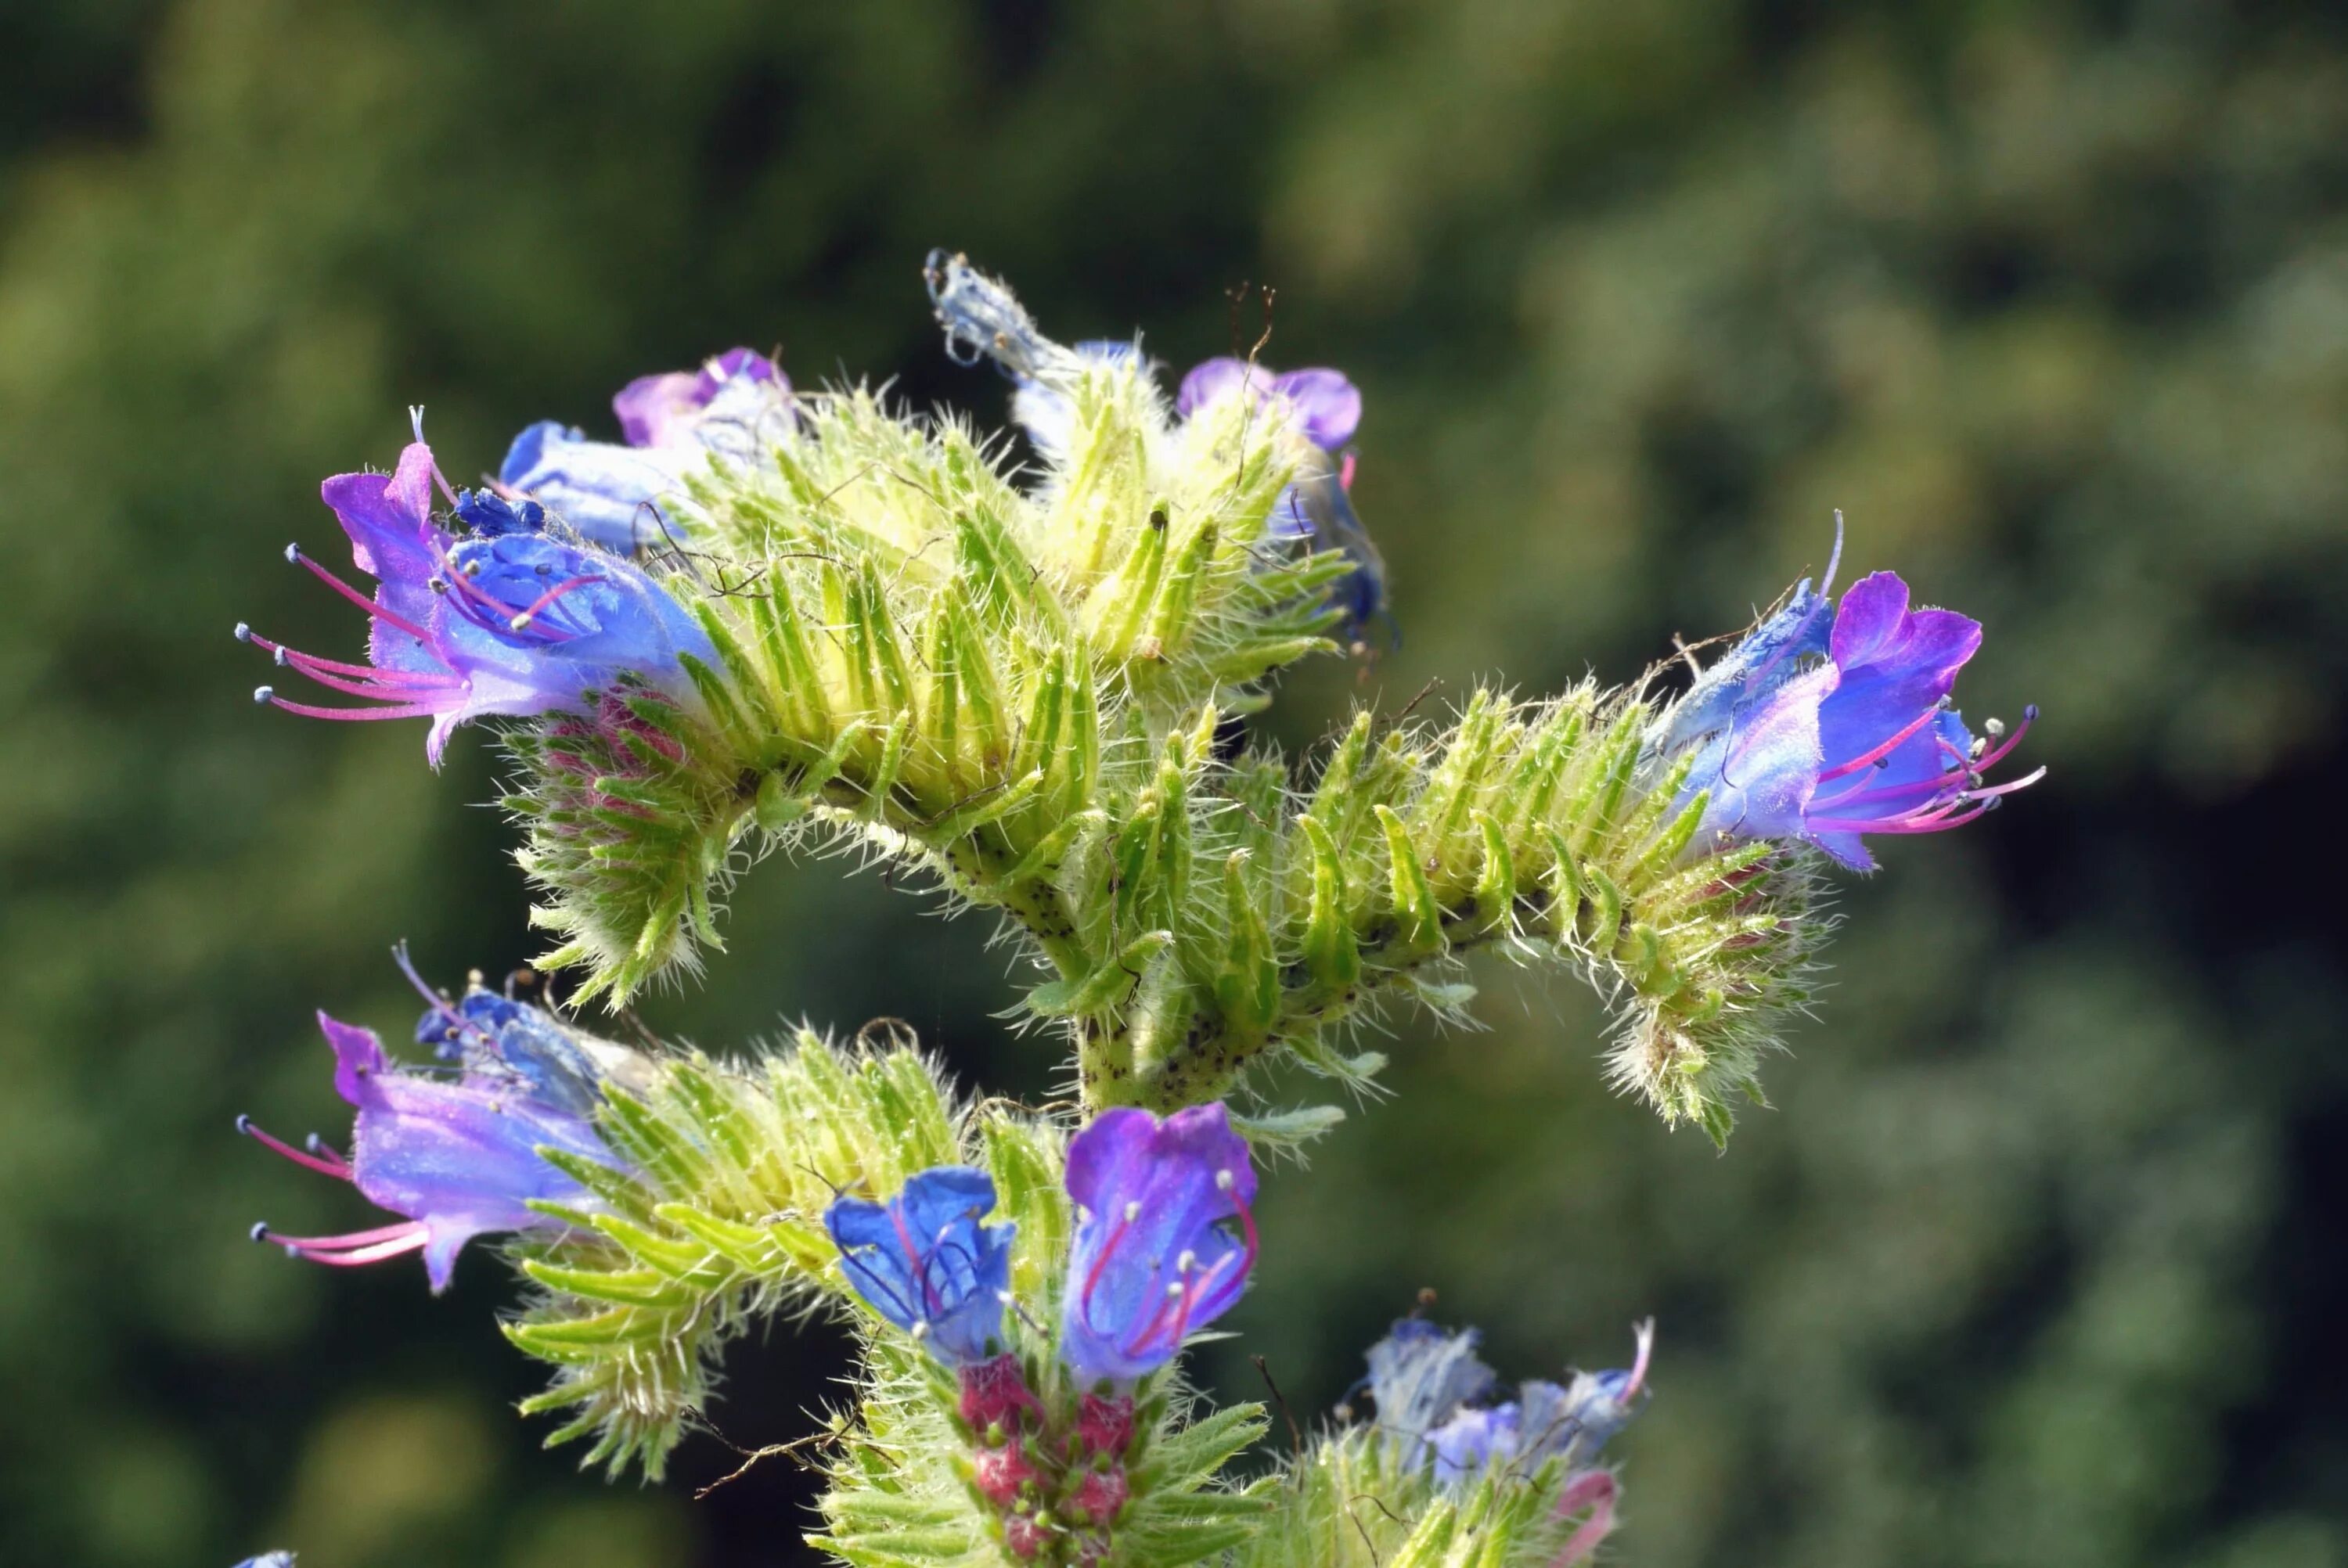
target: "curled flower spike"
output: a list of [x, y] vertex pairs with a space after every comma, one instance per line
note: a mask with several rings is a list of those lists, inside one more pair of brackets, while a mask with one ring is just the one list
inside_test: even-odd
[[[1246, 1141], [1231, 1128], [1224, 1105], [1218, 1102], [1187, 1109], [1163, 1119], [1132, 1107], [1107, 1110], [1079, 1133], [1070, 1145], [1065, 1182], [1080, 1214], [1063, 1292], [1063, 1357], [1081, 1382], [1129, 1383], [1171, 1361], [1189, 1332], [1213, 1320], [1240, 1298], [1256, 1255], [1259, 1241], [1251, 1212], [1257, 1184]], [[1242, 1234], [1236, 1238], [1222, 1227], [1235, 1219]]]
[[1976, 741], [1950, 702], [1958, 671], [1982, 643], [1982, 627], [1970, 618], [1944, 610], [1910, 610], [1909, 588], [1895, 573], [1879, 571], [1855, 584], [1836, 606], [1803, 583], [1790, 601], [1704, 675], [1669, 715], [1661, 732], [1666, 752], [1695, 748], [1682, 799], [1707, 793], [1702, 831], [1731, 838], [1781, 838], [1810, 843], [1854, 870], [1875, 867], [1865, 835], [1941, 832], [1971, 822], [2043, 775], [2044, 770], [1993, 785], [1985, 774], [2013, 750], [2037, 713], [2033, 707], [2010, 736], [1993, 721], [1987, 741]]
[[966, 1166], [940, 1166], [918, 1173], [885, 1204], [843, 1194], [826, 1209], [825, 1223], [841, 1255], [842, 1267], [857, 1294], [891, 1323], [913, 1335], [944, 1366], [959, 1368], [987, 1362], [999, 1351], [1015, 1225], [980, 1223], [996, 1205], [994, 1184], [984, 1172]]
[[367, 665], [340, 661], [288, 649], [240, 623], [236, 635], [324, 688], [375, 702], [373, 707], [327, 707], [290, 701], [263, 686], [255, 699], [307, 716], [335, 720], [432, 718], [426, 748], [436, 766], [455, 727], [483, 715], [530, 716], [556, 710], [592, 712], [588, 694], [630, 675], [697, 707], [699, 700], [680, 661], [686, 655], [715, 664], [716, 651], [688, 610], [634, 565], [553, 531], [538, 505], [474, 492], [448, 492], [461, 537], [434, 521], [430, 503], [436, 483], [446, 490], [429, 448], [419, 440], [407, 448], [394, 475], [354, 474], [328, 479], [321, 492], [351, 538], [355, 566], [378, 579], [373, 597], [362, 593], [294, 546], [286, 554], [372, 618]]
[[552, 420], [535, 423], [517, 436], [499, 470], [499, 485], [511, 495], [530, 497], [553, 510], [575, 533], [604, 548], [625, 554], [661, 544], [672, 537], [658, 507], [714, 456], [745, 462], [789, 425], [789, 380], [768, 357], [739, 346], [707, 361], [699, 371], [664, 373], [634, 379], [613, 398], [625, 445], [592, 440], [581, 430]]
[[[541, 1149], [554, 1149], [606, 1165], [619, 1164], [572, 1093], [540, 1093], [520, 1064], [529, 1055], [518, 1030], [549, 1023], [536, 1009], [518, 1005], [526, 1016], [506, 1030], [482, 1031], [467, 1044], [467, 1067], [454, 1078], [393, 1063], [374, 1032], [317, 1015], [336, 1057], [336, 1090], [357, 1110], [348, 1159], [313, 1138], [307, 1149], [295, 1149], [240, 1117], [237, 1128], [295, 1163], [353, 1184], [371, 1203], [403, 1217], [403, 1222], [339, 1235], [299, 1238], [257, 1225], [252, 1235], [314, 1262], [351, 1266], [420, 1251], [435, 1294], [447, 1287], [458, 1252], [472, 1236], [490, 1233], [559, 1231], [562, 1223], [529, 1208], [533, 1200], [582, 1207], [592, 1201], [582, 1185], [542, 1157]], [[592, 1095], [600, 1078], [571, 1087]], [[513, 1059], [506, 1056], [509, 1037], [517, 1042]]]

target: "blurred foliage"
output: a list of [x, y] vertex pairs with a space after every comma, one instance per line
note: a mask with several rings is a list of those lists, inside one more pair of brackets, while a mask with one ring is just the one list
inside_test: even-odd
[[[1744, 617], [1828, 548], [1828, 507], [1847, 508], [1857, 567], [1890, 566], [1992, 628], [1962, 694], [1974, 715], [2042, 702], [2049, 783], [1965, 835], [1906, 845], [1844, 899], [1836, 988], [1729, 1157], [1602, 1092], [1591, 1015], [1571, 993], [1487, 971], [1486, 1033], [1395, 1040], [1397, 1092], [1269, 1188], [1261, 1283], [1206, 1370], [1251, 1397], [1260, 1351], [1303, 1418], [1337, 1400], [1379, 1324], [1431, 1285], [1512, 1377], [1620, 1358], [1633, 1315], [1662, 1317], [1661, 1399], [1630, 1438], [1629, 1563], [2304, 1568], [2348, 1560], [2343, 1210], [2348, 1116], [2334, 855], [2348, 584], [2348, 18], [2311, 4], [1496, 0], [1219, 0], [1207, 5], [517, 4], [514, 0], [27, 0], [0, 19], [0, 513], [13, 583], [0, 627], [0, 1560], [92, 1565], [221, 1563], [283, 1541], [314, 1564], [722, 1563], [790, 1560], [809, 1483], [781, 1459], [695, 1502], [738, 1458], [715, 1437], [689, 1445], [670, 1491], [606, 1491], [503, 1409], [531, 1381], [489, 1320], [510, 1289], [484, 1255], [437, 1302], [413, 1268], [312, 1272], [243, 1242], [243, 1224], [351, 1221], [351, 1202], [230, 1135], [231, 1114], [340, 1131], [310, 1008], [405, 1021], [385, 948], [403, 933], [446, 979], [530, 950], [483, 744], [428, 776], [417, 725], [335, 729], [252, 711], [239, 618], [328, 651], [356, 645], [355, 618], [275, 556], [285, 538], [332, 541], [316, 479], [395, 453], [417, 402], [455, 473], [491, 466], [512, 428], [550, 413], [592, 424], [622, 380], [739, 341], [779, 344], [803, 381], [848, 368], [1000, 416], [1000, 384], [943, 364], [915, 278], [930, 243], [969, 248], [1069, 338], [1144, 326], [1177, 366], [1255, 335], [1222, 291], [1275, 280], [1274, 364], [1341, 363], [1368, 394], [1359, 504], [1386, 550], [1406, 642], [1374, 669], [1300, 678], [1269, 722], [1293, 746], [1344, 712], [1497, 668], [1530, 688], [1638, 667]], [[1041, 1096], [1055, 1071], [991, 1018], [1010, 998], [984, 935], [821, 863], [753, 877], [707, 988], [647, 1006], [653, 1023], [732, 1046], [794, 1018], [907, 1017], [973, 1081]], [[840, 1351], [819, 1328], [742, 1351], [716, 1423], [745, 1447], [803, 1434]]]

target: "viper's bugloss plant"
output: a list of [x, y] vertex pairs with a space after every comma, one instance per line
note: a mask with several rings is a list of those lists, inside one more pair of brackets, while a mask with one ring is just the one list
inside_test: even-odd
[[[429, 991], [413, 1063], [322, 1013], [355, 1125], [350, 1154], [253, 1135], [399, 1217], [339, 1236], [257, 1235], [309, 1259], [349, 1265], [421, 1251], [437, 1291], [467, 1240], [494, 1235], [532, 1288], [504, 1330], [553, 1380], [523, 1408], [608, 1469], [658, 1472], [681, 1431], [710, 1409], [717, 1358], [735, 1335], [778, 1312], [833, 1311], [859, 1332], [856, 1392], [825, 1433], [822, 1547], [851, 1563], [1573, 1564], [1612, 1529], [1618, 1482], [1601, 1455], [1648, 1397], [1652, 1327], [1629, 1368], [1499, 1389], [1473, 1337], [1407, 1318], [1369, 1352], [1366, 1420], [1348, 1410], [1279, 1457], [1241, 1458], [1266, 1429], [1257, 1406], [1210, 1409], [1181, 1378], [1184, 1347], [1239, 1303], [1259, 1256], [1259, 1172], [1342, 1119], [1338, 1107], [1267, 1104], [1265, 1067], [1282, 1060], [1359, 1091], [1385, 1062], [1354, 1045], [1363, 1024], [1405, 1005], [1465, 1016], [1467, 953], [1562, 962], [1617, 1006], [1611, 1079], [1724, 1143], [1787, 1019], [1816, 1002], [1828, 877], [1876, 865], [1868, 840], [1962, 826], [2038, 776], [1991, 782], [2026, 729], [1968, 728], [1951, 703], [1982, 628], [1954, 611], [1914, 609], [1898, 575], [1803, 584], [1680, 689], [1667, 666], [1624, 688], [1527, 696], [1479, 685], [1445, 723], [1365, 711], [1302, 765], [1245, 731], [1289, 665], [1323, 654], [1371, 657], [1391, 585], [1352, 497], [1368, 398], [1343, 372], [1210, 359], [1168, 388], [1140, 342], [1057, 343], [1001, 282], [940, 251], [924, 276], [951, 358], [1008, 376], [1024, 445], [900, 409], [862, 385], [802, 389], [749, 349], [631, 383], [614, 400], [618, 442], [549, 421], [524, 430], [485, 489], [452, 489], [419, 435], [390, 474], [341, 475], [324, 487], [371, 592], [290, 551], [369, 618], [364, 663], [241, 637], [357, 709], [262, 698], [305, 715], [428, 719], [431, 761], [466, 721], [492, 720], [512, 764], [506, 804], [567, 995]], [[964, 1100], [906, 1040], [842, 1047], [812, 1031], [743, 1059], [601, 1040], [572, 1009], [621, 1005], [721, 948], [723, 894], [763, 853], [835, 843], [919, 872], [953, 903], [993, 910], [1023, 955], [1021, 1010], [1067, 1050], [1076, 1101], [1051, 1112]]]

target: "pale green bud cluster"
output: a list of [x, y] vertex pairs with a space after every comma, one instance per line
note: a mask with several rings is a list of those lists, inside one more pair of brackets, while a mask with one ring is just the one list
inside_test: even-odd
[[1305, 655], [1336, 651], [1327, 590], [1351, 569], [1343, 553], [1282, 543], [1272, 514], [1291, 480], [1322, 460], [1277, 401], [1227, 395], [1178, 421], [1143, 361], [1055, 354], [1038, 375], [1072, 407], [1068, 440], [1023, 487], [966, 428], [898, 415], [861, 390], [800, 397], [795, 423], [747, 464], [719, 465], [677, 511], [669, 588], [692, 604], [720, 655], [717, 668], [691, 664], [701, 712], [639, 690], [610, 695], [604, 722], [558, 721], [512, 740], [526, 770], [509, 803], [530, 828], [522, 861], [544, 897], [534, 917], [563, 939], [547, 962], [584, 966], [586, 992], [619, 1000], [720, 941], [716, 898], [750, 856], [812, 831], [928, 869], [953, 898], [1002, 912], [1044, 968], [1025, 1005], [1071, 1037], [1086, 1103], [1170, 1110], [1241, 1091], [1249, 1066], [1281, 1050], [1340, 1079], [1366, 1079], [1381, 1059], [1344, 1053], [1347, 1023], [1395, 997], [1454, 1009], [1469, 996], [1454, 959], [1477, 945], [1567, 959], [1622, 1005], [1613, 1077], [1722, 1139], [1787, 1009], [1801, 1006], [1815, 930], [1807, 855], [1775, 845], [1694, 843], [1703, 806], [1643, 750], [1656, 704], [1588, 689], [1532, 703], [1478, 689], [1449, 727], [1389, 726], [1364, 713], [1305, 779], [1272, 753], [1220, 754], [1218, 728], [1264, 702], [1268, 678]]

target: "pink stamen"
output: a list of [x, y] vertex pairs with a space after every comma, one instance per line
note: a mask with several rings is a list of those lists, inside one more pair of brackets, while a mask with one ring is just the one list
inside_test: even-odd
[[255, 1239], [280, 1245], [312, 1251], [345, 1252], [366, 1249], [386, 1241], [423, 1233], [426, 1228], [421, 1221], [404, 1221], [363, 1231], [317, 1237], [288, 1236], [264, 1225], [254, 1227]]
[[1357, 465], [1356, 455], [1350, 450], [1342, 455], [1338, 477], [1342, 489], [1349, 494], [1353, 487]]
[[1079, 1294], [1079, 1314], [1085, 1327], [1091, 1332], [1099, 1332], [1091, 1317], [1093, 1297], [1116, 1249], [1128, 1230], [1133, 1217], [1128, 1204], [1127, 1212], [1122, 1214], [1107, 1239], [1087, 1275]]
[[1629, 1380], [1621, 1398], [1625, 1402], [1636, 1397], [1642, 1387], [1650, 1364], [1654, 1334], [1654, 1321], [1651, 1317], [1634, 1327], [1636, 1351]]
[[239, 625], [238, 638], [272, 655], [277, 661], [314, 678], [320, 671], [390, 685], [434, 686], [461, 684], [461, 678], [448, 673], [402, 671], [340, 661], [291, 649]]
[[[504, 635], [520, 630], [509, 605], [486, 592], [463, 571], [455, 569], [445, 551], [438, 556], [443, 569], [443, 579], [450, 587], [449, 607], [469, 621], [493, 635]], [[579, 631], [557, 629], [563, 637], [582, 635]]]
[[1938, 719], [1947, 710], [1944, 700], [1931, 707], [1915, 720], [1871, 750], [1819, 774], [1818, 782], [1823, 783], [1852, 773], [1889, 755], [1900, 745]]
[[353, 1179], [349, 1168], [336, 1157], [331, 1160], [294, 1148], [263, 1130], [248, 1117], [240, 1115], [235, 1123], [239, 1132], [254, 1139], [267, 1148], [297, 1164], [330, 1176], [347, 1181]]
[[[345, 1236], [319, 1238], [288, 1238], [265, 1231], [262, 1239], [284, 1246], [290, 1253], [312, 1262], [333, 1266], [360, 1266], [421, 1249], [429, 1243], [429, 1232], [420, 1221]], [[361, 1243], [360, 1237], [373, 1238]]]
[[1243, 1245], [1239, 1253], [1225, 1253], [1194, 1282], [1186, 1282], [1179, 1294], [1171, 1291], [1126, 1351], [1132, 1356], [1152, 1344], [1166, 1321], [1169, 1302], [1175, 1313], [1169, 1344], [1179, 1348], [1187, 1333], [1187, 1325], [1198, 1304], [1207, 1297], [1227, 1265], [1239, 1261], [1231, 1278], [1243, 1283], [1260, 1253], [1260, 1235], [1250, 1207], [1238, 1198], [1235, 1189], [1230, 1195], [1243, 1231]]
[[2024, 709], [2023, 721], [1995, 747], [1970, 764], [1975, 771], [1984, 773], [2007, 755], [2018, 745], [2038, 716], [2037, 707], [2034, 704]]
[[335, 721], [396, 720], [436, 715], [445, 710], [438, 704], [417, 702], [376, 709], [348, 709], [323, 707], [293, 702], [277, 696], [270, 687], [261, 687], [255, 692], [256, 699], [301, 716]]
[[1950, 806], [1942, 815], [1920, 815], [1872, 819], [1810, 819], [1807, 825], [1812, 831], [1844, 834], [1924, 834], [1944, 831], [1969, 824], [1992, 808], [1986, 802], [1967, 809], [1962, 802]]
[[550, 589], [529, 606], [513, 617], [511, 623], [514, 630], [519, 630], [535, 618], [541, 610], [567, 594], [582, 587], [606, 582], [607, 579], [593, 575], [581, 575]]
[[1239, 1198], [1235, 1190], [1231, 1194], [1234, 1208], [1242, 1226], [1243, 1239], [1242, 1262], [1239, 1272], [1242, 1279], [1251, 1271], [1260, 1253], [1260, 1235], [1250, 1207]]
[[1815, 812], [1823, 807], [1846, 805], [1853, 803], [1886, 801], [1914, 794], [1936, 795], [1952, 791], [1962, 793], [1974, 775], [1969, 768], [1959, 767], [1931, 777], [1900, 784], [1868, 788], [1868, 779], [1863, 774], [1839, 792], [1812, 800], [1809, 810]]
[[886, 1210], [910, 1266], [911, 1275], [921, 1289], [925, 1313], [933, 1318], [943, 1309], [942, 1297], [929, 1276], [926, 1258], [918, 1248], [898, 1206], [891, 1204]]
[[294, 545], [289, 548], [288, 554], [293, 560], [309, 569], [323, 581], [369, 614], [404, 630], [428, 645], [431, 639], [425, 630], [387, 609], [370, 597], [362, 594]]
[[413, 682], [377, 682], [352, 679], [337, 674], [308, 669], [289, 657], [285, 664], [314, 682], [332, 691], [380, 702], [407, 702], [424, 700], [430, 693], [458, 689], [462, 683], [460, 677], [427, 683]]

